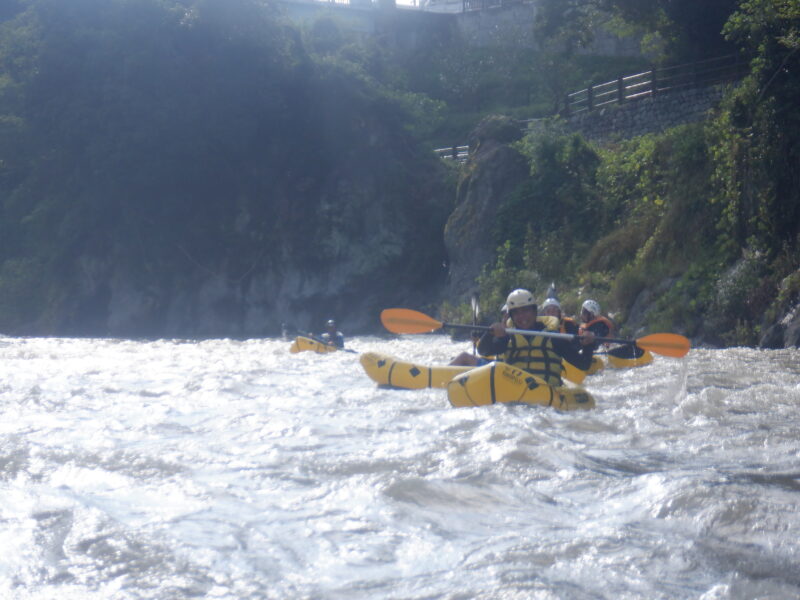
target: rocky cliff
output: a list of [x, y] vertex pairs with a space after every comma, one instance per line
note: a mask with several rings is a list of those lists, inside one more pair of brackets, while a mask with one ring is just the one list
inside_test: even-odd
[[449, 259], [449, 267], [446, 297], [452, 300], [464, 300], [477, 290], [477, 279], [485, 265], [491, 265], [496, 255], [496, 245], [491, 232], [497, 211], [505, 199], [528, 177], [529, 168], [526, 158], [509, 144], [521, 138], [521, 128], [519, 123], [507, 117], [490, 117], [482, 122], [472, 135], [470, 141], [470, 157], [459, 181], [456, 205], [444, 228], [444, 241]]

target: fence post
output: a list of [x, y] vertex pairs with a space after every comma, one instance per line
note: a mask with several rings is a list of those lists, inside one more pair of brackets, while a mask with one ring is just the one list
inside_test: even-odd
[[590, 85], [587, 89], [587, 101], [588, 109], [590, 112], [593, 108], [593, 86]]
[[452, 150], [452, 159], [454, 160], [458, 160], [458, 150], [456, 145], [453, 145]]
[[624, 80], [622, 76], [620, 76], [617, 83], [618, 101], [619, 104], [623, 104], [625, 100], [625, 89]]

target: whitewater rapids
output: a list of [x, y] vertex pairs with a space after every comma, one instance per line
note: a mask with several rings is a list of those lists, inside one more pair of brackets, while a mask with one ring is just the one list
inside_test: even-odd
[[[290, 354], [283, 340], [212, 341], [0, 338], [0, 598], [29, 600], [146, 599], [566, 599], [776, 599], [800, 597], [800, 443], [800, 355], [797, 350], [694, 350], [684, 359], [657, 358], [653, 365], [622, 371], [607, 370], [585, 382], [598, 401], [594, 411], [561, 413], [548, 408], [513, 405], [453, 409], [444, 390], [407, 391], [380, 389], [365, 375], [354, 352]], [[469, 346], [436, 334], [391, 340], [368, 337], [347, 340], [351, 350], [380, 352], [423, 364], [441, 364]]]

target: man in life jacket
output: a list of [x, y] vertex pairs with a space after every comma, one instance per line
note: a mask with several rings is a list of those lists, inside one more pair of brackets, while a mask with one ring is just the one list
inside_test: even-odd
[[[511, 365], [525, 370], [543, 379], [546, 383], [556, 386], [562, 385], [562, 358], [581, 369], [588, 370], [592, 360], [592, 347], [594, 343], [594, 336], [590, 331], [577, 343], [571, 340], [534, 334], [511, 334], [506, 331], [507, 323], [498, 322], [491, 325], [491, 330], [483, 335], [478, 345], [478, 352], [484, 356], [497, 355], [499, 359]], [[514, 328], [533, 332], [544, 331], [548, 328], [544, 321], [537, 319], [537, 305], [530, 291], [518, 288], [510, 293], [506, 303]]]
[[331, 319], [326, 322], [327, 331], [321, 335], [321, 338], [326, 344], [334, 346], [338, 348], [344, 348], [344, 337], [342, 333], [337, 330], [335, 321]]

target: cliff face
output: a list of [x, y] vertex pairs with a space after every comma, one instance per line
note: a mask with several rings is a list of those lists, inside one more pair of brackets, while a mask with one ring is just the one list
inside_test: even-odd
[[492, 264], [496, 255], [496, 243], [493, 238], [492, 229], [496, 214], [504, 199], [516, 190], [518, 186], [528, 178], [529, 168], [526, 158], [508, 144], [521, 138], [521, 126], [511, 119], [503, 117], [490, 117], [477, 128], [470, 141], [471, 155], [458, 186], [456, 207], [448, 219], [444, 232], [444, 241], [449, 259], [448, 285], [445, 296], [453, 300], [466, 298], [477, 289], [477, 278], [484, 266]]
[[[437, 295], [444, 278], [444, 249], [440, 238], [450, 199], [435, 157], [402, 196], [391, 188], [391, 169], [379, 174], [356, 168], [313, 187], [313, 199], [296, 189], [295, 203], [311, 207], [299, 226], [286, 216], [272, 223], [274, 234], [262, 240], [266, 227], [243, 208], [221, 215], [220, 230], [230, 223], [238, 223], [238, 230], [226, 236], [227, 244], [209, 252], [206, 244], [216, 237], [215, 233], [197, 246], [181, 241], [182, 235], [177, 232], [175, 241], [147, 251], [125, 237], [109, 243], [101, 254], [92, 246], [64, 262], [64, 277], [57, 297], [38, 318], [8, 333], [74, 335], [196, 337], [220, 336], [237, 337], [277, 335], [283, 323], [300, 331], [319, 331], [327, 318], [336, 318], [342, 331], [353, 333], [379, 330], [379, 310], [391, 306], [420, 305]], [[145, 233], [145, 245], [156, 242]]]
[[357, 63], [309, 54], [298, 31], [287, 28], [265, 3], [248, 0], [202, 3], [190, 10], [181, 2], [140, 3], [88, 0], [78, 3], [26, 3], [16, 19], [0, 30], [0, 64], [15, 64], [0, 90], [0, 315], [0, 332], [27, 335], [192, 336], [259, 336], [279, 333], [283, 322], [302, 331], [319, 331], [327, 318], [336, 318], [345, 333], [379, 330], [379, 310], [388, 306], [429, 302], [444, 279], [442, 231], [451, 202], [443, 165], [416, 138], [422, 119], [419, 98], [384, 86]]

